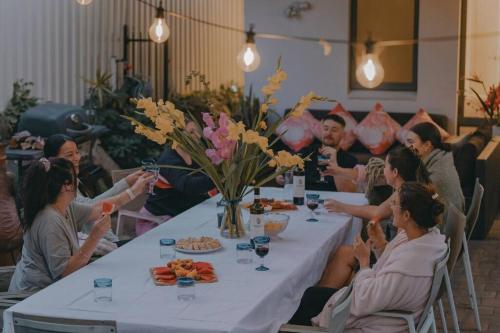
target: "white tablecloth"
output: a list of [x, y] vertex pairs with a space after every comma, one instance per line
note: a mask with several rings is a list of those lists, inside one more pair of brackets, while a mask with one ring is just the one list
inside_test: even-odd
[[[296, 310], [304, 290], [319, 280], [330, 251], [352, 238], [353, 234], [359, 232], [360, 221], [344, 214], [320, 214], [320, 223], [305, 222], [309, 212], [305, 206], [291, 213], [290, 223], [279, 239], [271, 241], [269, 254], [264, 258], [270, 271], [262, 272], [254, 270], [260, 260], [256, 256], [253, 264], [237, 264], [235, 260], [235, 245], [243, 240], [222, 239], [217, 228], [215, 199], [212, 198], [163, 224], [131, 242], [52, 285], [6, 311], [4, 315], [4, 333], [13, 332], [11, 312], [68, 318], [114, 320], [120, 333], [135, 332], [237, 332], [242, 333], [265, 332], [276, 332], [281, 324], [288, 321]], [[219, 281], [211, 284], [199, 284], [195, 286], [196, 299], [189, 303], [177, 301], [175, 286], [154, 286], [147, 269], [165, 263], [159, 257], [159, 238], [180, 238], [203, 235], [220, 238], [224, 248], [216, 253], [192, 256], [178, 253], [177, 257], [213, 262]], [[107, 305], [93, 302], [93, 280], [97, 277], [113, 277], [113, 301]], [[366, 204], [363, 194], [321, 192], [323, 198], [333, 197], [354, 204]], [[266, 188], [262, 190], [263, 197], [281, 197], [282, 189]]]

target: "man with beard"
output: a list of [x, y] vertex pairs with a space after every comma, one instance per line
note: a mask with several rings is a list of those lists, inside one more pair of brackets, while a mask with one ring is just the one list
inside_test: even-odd
[[344, 168], [352, 168], [358, 163], [356, 158], [339, 147], [340, 142], [344, 136], [345, 121], [342, 117], [332, 114], [328, 114], [322, 121], [321, 133], [322, 137], [321, 144], [312, 145], [303, 149], [300, 153], [303, 157], [310, 155], [310, 160], [305, 163], [305, 171], [306, 189], [311, 190], [337, 191], [346, 192], [355, 192], [356, 188], [355, 184], [348, 180], [335, 176], [322, 176], [321, 173], [329, 163], [335, 163]]

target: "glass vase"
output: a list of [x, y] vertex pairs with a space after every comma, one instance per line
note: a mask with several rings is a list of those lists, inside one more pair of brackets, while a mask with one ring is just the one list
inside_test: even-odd
[[224, 213], [222, 218], [222, 222], [220, 230], [222, 236], [226, 238], [230, 238], [234, 239], [243, 237], [245, 234], [245, 232], [240, 204], [241, 200], [240, 199], [232, 200], [228, 200], [222, 199], [222, 205], [224, 205]]

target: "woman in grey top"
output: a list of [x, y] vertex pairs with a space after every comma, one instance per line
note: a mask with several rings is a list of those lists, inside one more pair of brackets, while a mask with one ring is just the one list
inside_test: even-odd
[[411, 128], [406, 138], [406, 146], [411, 147], [422, 159], [429, 174], [430, 178], [442, 200], [451, 203], [463, 212], [465, 209], [465, 202], [460, 183], [449, 144], [443, 143], [439, 130], [431, 123], [426, 122], [415, 125]]
[[[76, 191], [76, 174], [72, 163], [66, 159], [58, 158], [48, 160], [44, 158], [32, 164], [25, 175], [23, 193], [24, 215], [23, 226], [24, 232], [22, 254], [21, 259], [18, 263], [8, 291], [36, 291], [44, 288], [61, 278], [66, 276], [86, 265], [99, 241], [110, 228], [111, 224], [109, 215], [102, 215], [102, 204], [88, 205], [75, 203]], [[78, 227], [90, 221], [94, 221], [88, 237], [81, 247], [78, 243], [77, 234]]]
[[[86, 196], [77, 188], [77, 195], [75, 200], [80, 203], [88, 204], [92, 204], [106, 200], [118, 206], [125, 204], [146, 190], [146, 184], [151, 178], [141, 170], [131, 174], [118, 182], [111, 188], [95, 198], [90, 198]], [[64, 158], [72, 162], [77, 176], [79, 172], [79, 165], [81, 157], [76, 144], [73, 139], [63, 134], [56, 134], [49, 137], [46, 142], [44, 148], [44, 156], [47, 158], [55, 157]], [[109, 229], [104, 238], [112, 242], [116, 242], [120, 239]], [[89, 225], [83, 225], [78, 230], [88, 234], [90, 230]]]

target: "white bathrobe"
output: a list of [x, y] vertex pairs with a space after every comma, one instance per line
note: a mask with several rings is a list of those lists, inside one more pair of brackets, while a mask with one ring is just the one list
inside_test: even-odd
[[[350, 313], [344, 332], [383, 333], [391, 333], [408, 332], [408, 327], [405, 321], [400, 319], [376, 316], [370, 315], [376, 312], [384, 310], [399, 310], [415, 312], [420, 316], [424, 308], [429, 296], [435, 264], [446, 252], [445, 236], [440, 234], [438, 228], [433, 228], [426, 234], [416, 239], [408, 241], [406, 233], [402, 231], [389, 243], [373, 268], [366, 268], [358, 272], [355, 278]], [[345, 290], [344, 287], [334, 294], [327, 303], [321, 313], [312, 319], [313, 325], [327, 328], [330, 322], [332, 306]]]

